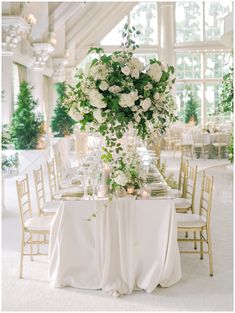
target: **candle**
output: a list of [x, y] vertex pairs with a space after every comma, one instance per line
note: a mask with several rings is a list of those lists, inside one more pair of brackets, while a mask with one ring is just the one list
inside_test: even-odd
[[134, 193], [134, 187], [132, 186], [128, 186], [127, 188], [127, 192], [129, 195]]
[[145, 186], [141, 191], [141, 198], [144, 199], [150, 199], [151, 195], [151, 188], [147, 186]]

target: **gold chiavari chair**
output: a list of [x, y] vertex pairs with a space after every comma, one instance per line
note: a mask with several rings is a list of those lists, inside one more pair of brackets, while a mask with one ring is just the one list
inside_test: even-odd
[[160, 168], [161, 162], [161, 145], [162, 141], [160, 137], [156, 137], [156, 139], [155, 137], [152, 144], [152, 148], [155, 153], [157, 157], [157, 161], [156, 164], [158, 168]]
[[188, 161], [184, 159], [181, 157], [180, 167], [178, 183], [178, 189], [173, 189], [172, 192], [174, 193], [175, 197], [182, 198], [184, 198], [186, 194], [186, 182], [188, 166]]
[[[214, 178], [206, 175], [204, 170], [203, 174], [200, 201], [199, 214], [187, 214], [177, 213], [178, 232], [191, 232], [195, 233], [195, 232], [199, 234], [199, 240], [194, 235], [194, 238], [179, 238], [178, 241], [181, 242], [193, 242], [195, 243], [200, 242], [200, 251], [191, 251], [185, 250], [187, 251], [180, 250], [180, 253], [187, 253], [200, 254], [200, 259], [203, 259], [203, 254], [208, 254], [209, 258], [209, 262], [210, 276], [213, 276], [213, 270], [212, 249], [210, 227], [210, 221], [212, 201], [213, 182]], [[208, 250], [204, 251], [203, 243], [208, 245]]]
[[205, 159], [207, 154], [207, 156], [208, 157], [209, 156], [210, 140], [209, 134], [207, 133], [202, 133], [200, 134], [193, 134], [193, 144], [192, 146], [193, 150], [193, 154], [196, 153], [196, 155], [199, 151], [201, 157], [201, 153], [202, 155], [204, 160]]
[[192, 211], [193, 214], [194, 212], [194, 205], [196, 188], [197, 172], [197, 166], [194, 167], [189, 165], [187, 167], [187, 172], [185, 178], [185, 186], [184, 188], [183, 197], [174, 199], [175, 204], [176, 212], [181, 213], [188, 213], [188, 211]]
[[[38, 249], [37, 252], [34, 252], [34, 245], [39, 245], [43, 244], [44, 245], [49, 243], [46, 237], [50, 232], [50, 225], [52, 220], [52, 216], [39, 216], [33, 217], [32, 214], [31, 199], [30, 195], [28, 173], [25, 178], [20, 181], [17, 180], [16, 183], [18, 198], [20, 212], [21, 226], [21, 245], [20, 268], [19, 277], [22, 278], [23, 268], [23, 260], [24, 256], [30, 256], [32, 262], [33, 260], [33, 256], [40, 255], [46, 255], [46, 254], [40, 253]], [[38, 239], [35, 241], [33, 237], [34, 235], [38, 235]], [[30, 250], [28, 253], [26, 250], [26, 246], [29, 246]], [[43, 240], [40, 240], [40, 235], [43, 235]]]
[[229, 135], [224, 133], [214, 134], [214, 139], [212, 143], [212, 148], [213, 146], [216, 150], [218, 159], [220, 159], [222, 155], [222, 153], [223, 149], [225, 153], [225, 151], [228, 146], [229, 140]]
[[56, 200], [57, 196], [60, 196], [61, 193], [58, 190], [57, 178], [56, 176], [55, 161], [53, 157], [51, 161], [47, 161], [48, 176], [49, 182], [49, 188], [50, 192], [51, 200]]
[[37, 170], [33, 170], [34, 180], [36, 194], [37, 202], [38, 209], [39, 215], [50, 215], [55, 214], [60, 205], [60, 202], [55, 200], [46, 202], [45, 192], [44, 179], [42, 166], [40, 164], [40, 166]]

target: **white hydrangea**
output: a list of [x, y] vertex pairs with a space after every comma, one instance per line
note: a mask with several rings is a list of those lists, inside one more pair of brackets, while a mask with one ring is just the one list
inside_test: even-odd
[[121, 94], [120, 97], [119, 105], [122, 107], [132, 107], [135, 103], [136, 100], [138, 100], [138, 92], [136, 91], [131, 91], [130, 93], [126, 94]]
[[99, 84], [99, 88], [103, 91], [107, 90], [109, 87], [108, 83], [104, 81], [101, 81], [100, 86]]
[[129, 76], [131, 72], [130, 68], [128, 66], [124, 66], [124, 68], [123, 66], [121, 70], [124, 75]]
[[69, 116], [73, 119], [78, 122], [82, 120], [83, 119], [83, 115], [74, 108], [72, 107], [69, 111]]
[[89, 98], [92, 106], [93, 106], [100, 109], [103, 108], [104, 108], [108, 105], [103, 101], [104, 98], [103, 97], [97, 90], [93, 89], [91, 90], [90, 90], [89, 94]]
[[142, 107], [144, 111], [146, 111], [150, 108], [152, 103], [151, 104], [151, 99], [149, 98], [147, 98], [145, 99], [140, 102], [141, 106]]
[[120, 92], [121, 92], [121, 88], [119, 86], [115, 85], [114, 85], [110, 87], [109, 86], [109, 91], [116, 94]]
[[105, 80], [107, 78], [108, 74], [108, 70], [105, 64], [100, 63], [93, 65], [90, 69], [90, 73], [88, 74], [94, 78], [94, 80]]
[[119, 170], [115, 172], [114, 175], [114, 180], [118, 185], [125, 186], [127, 184], [128, 180], [126, 176], [122, 171]]
[[154, 80], [158, 82], [160, 79], [162, 75], [162, 71], [161, 66], [157, 63], [153, 63], [152, 65], [151, 63], [147, 72], [148, 75]]
[[105, 121], [105, 117], [103, 117], [101, 113], [102, 113], [100, 109], [95, 110], [93, 112], [93, 116], [98, 122], [99, 123], [103, 123]]

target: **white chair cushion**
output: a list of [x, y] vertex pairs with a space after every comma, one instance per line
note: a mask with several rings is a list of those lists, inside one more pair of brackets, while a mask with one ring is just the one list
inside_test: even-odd
[[54, 216], [42, 216], [38, 217], [33, 217], [27, 220], [24, 224], [25, 228], [32, 231], [49, 231], [50, 229], [50, 225], [52, 221], [53, 217]]
[[191, 207], [191, 201], [187, 199], [183, 198], [176, 198], [175, 200], [174, 198], [175, 208], [178, 209], [187, 209]]
[[180, 229], [180, 227], [183, 228], [200, 227], [202, 227], [206, 225], [206, 221], [205, 217], [196, 214], [192, 214], [176, 213], [177, 220], [177, 224]]
[[43, 206], [43, 212], [48, 213], [55, 213], [58, 209], [60, 207], [61, 203], [60, 201], [49, 201], [51, 202], [46, 202]]
[[182, 194], [182, 192], [178, 189], [171, 189], [171, 193], [174, 194], [172, 195], [178, 198], [180, 198]]

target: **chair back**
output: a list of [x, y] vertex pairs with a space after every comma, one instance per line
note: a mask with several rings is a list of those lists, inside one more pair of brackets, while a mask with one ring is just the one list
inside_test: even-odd
[[178, 185], [178, 189], [182, 191], [182, 197], [185, 197], [186, 193], [186, 181], [188, 165], [188, 161], [182, 158], [181, 159], [179, 175]]
[[25, 178], [19, 181], [18, 179], [16, 182], [16, 186], [17, 190], [19, 207], [20, 211], [20, 216], [22, 227], [24, 227], [24, 224], [26, 220], [32, 217], [31, 199], [30, 196], [29, 183], [28, 174], [26, 174]]
[[39, 215], [42, 215], [43, 213], [43, 206], [46, 201], [45, 196], [44, 180], [42, 166], [41, 164], [39, 168], [40, 169], [34, 170], [33, 169], [34, 181], [36, 193], [37, 203]]
[[49, 180], [49, 186], [51, 198], [52, 201], [54, 199], [54, 195], [58, 188], [57, 187], [57, 183], [55, 167], [55, 162], [53, 157], [51, 161], [47, 161], [48, 176]]
[[55, 154], [54, 153], [55, 166], [57, 179], [58, 185], [58, 187], [60, 187], [64, 178], [65, 178], [65, 174], [63, 170], [63, 166], [62, 159], [60, 152], [59, 152]]
[[161, 143], [162, 141], [161, 137], [155, 137], [153, 141], [153, 149], [157, 157], [157, 164], [156, 164], [158, 168], [160, 168], [161, 160]]
[[194, 205], [196, 188], [197, 172], [197, 166], [194, 166], [188, 165], [186, 182], [185, 193], [185, 198], [189, 199], [191, 201], [192, 207], [192, 213], [194, 213]]
[[210, 139], [209, 134], [205, 133], [196, 133], [198, 134], [193, 134], [193, 142], [194, 144], [198, 144], [199, 142], [199, 144], [208, 145], [210, 144]]
[[199, 213], [200, 215], [206, 217], [206, 221], [209, 225], [210, 222], [210, 218], [212, 201], [212, 196], [213, 188], [214, 178], [215, 177], [206, 175], [205, 171], [203, 171], [202, 185], [201, 190], [200, 202]]

